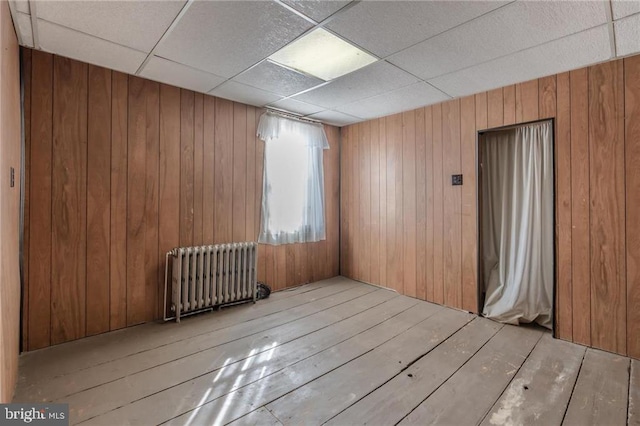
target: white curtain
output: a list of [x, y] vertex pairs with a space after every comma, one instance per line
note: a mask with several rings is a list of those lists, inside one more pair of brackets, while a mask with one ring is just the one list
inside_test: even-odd
[[330, 148], [322, 125], [287, 118], [270, 112], [262, 114], [258, 127], [258, 135], [265, 143], [261, 228], [259, 238], [259, 242], [273, 245], [319, 241], [325, 239], [323, 151]]
[[509, 130], [487, 133], [481, 143], [482, 167], [482, 191], [483, 267], [486, 296], [483, 315], [501, 322], [515, 324], [534, 321], [548, 328], [552, 328], [552, 309], [554, 266], [553, 151], [551, 122], [543, 122]]

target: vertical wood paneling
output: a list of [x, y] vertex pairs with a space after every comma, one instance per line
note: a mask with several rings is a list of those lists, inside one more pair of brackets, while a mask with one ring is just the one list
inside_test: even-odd
[[56, 56], [53, 65], [53, 156], [52, 167], [53, 171], [52, 188], [52, 269], [51, 302], [53, 307], [51, 318], [51, 343], [55, 344], [84, 336], [86, 329], [86, 277], [87, 241], [86, 237], [87, 179], [87, 81], [88, 65]]
[[386, 118], [387, 160], [387, 238], [388, 244], [387, 253], [388, 257], [387, 266], [387, 279], [389, 286], [399, 292], [403, 292], [402, 247], [402, 234], [403, 230], [401, 185], [402, 181], [402, 114], [397, 114]]
[[588, 69], [570, 72], [571, 100], [571, 149], [572, 231], [571, 239], [572, 243], [572, 287], [573, 341], [578, 343], [591, 345], [591, 287], [590, 282], [589, 205], [589, 166], [590, 160], [588, 130]]
[[382, 118], [378, 119], [379, 129], [380, 169], [380, 255], [379, 259], [380, 269], [380, 284], [389, 287], [388, 272], [388, 253], [387, 234], [388, 212], [389, 206], [387, 202], [387, 185], [388, 179], [387, 170], [388, 159], [387, 152], [387, 140], [386, 119]]
[[402, 114], [403, 123], [402, 138], [402, 188], [403, 248], [402, 252], [403, 266], [403, 282], [404, 294], [414, 297], [416, 296], [416, 177], [416, 119], [414, 110]]
[[[339, 260], [340, 240], [340, 231], [339, 227], [340, 215], [340, 164], [341, 148], [340, 132], [338, 128], [331, 126], [325, 126], [331, 148], [328, 153], [328, 158], [324, 158], [324, 167], [330, 171], [330, 178], [325, 185], [325, 198], [326, 202], [329, 207], [326, 219], [326, 228], [328, 236], [327, 262], [332, 266], [324, 278], [328, 278], [339, 275], [340, 264]], [[311, 253], [313, 250], [312, 246], [305, 245], [306, 249]], [[307, 281], [312, 281], [311, 276]], [[309, 269], [313, 265], [307, 265]]]
[[538, 79], [538, 93], [539, 99], [538, 103], [539, 115], [539, 119], [552, 118], [556, 116], [556, 107], [557, 103], [556, 98], [557, 84], [555, 75], [551, 76]]
[[632, 219], [640, 216], [640, 169], [638, 165], [640, 161], [640, 77], [640, 56], [624, 59], [625, 77], [625, 106], [626, 126], [625, 130], [626, 190], [626, 217], [630, 219], [626, 223], [627, 245], [626, 249], [627, 273], [627, 352], [629, 356], [640, 359], [640, 310], [634, 307], [640, 306], [640, 221]]
[[371, 273], [370, 278], [370, 282], [375, 283], [380, 283], [380, 263], [378, 259], [380, 259], [380, 229], [381, 225], [380, 214], [380, 181], [380, 141], [379, 120], [372, 120], [370, 123], [370, 187], [371, 219], [371, 233], [370, 242], [371, 240], [370, 269]]
[[[145, 121], [146, 126], [145, 161], [145, 205], [144, 229], [145, 241], [144, 288], [142, 292], [144, 296], [144, 309], [141, 314], [144, 321], [150, 321], [156, 317], [158, 304], [158, 281], [160, 276], [158, 258], [159, 237], [158, 233], [159, 219], [159, 134], [159, 83], [146, 80], [144, 85], [146, 114]], [[131, 285], [137, 286], [138, 282]]]
[[589, 73], [589, 111], [590, 197], [591, 297], [591, 344], [595, 347], [626, 355], [626, 269], [625, 228], [625, 168], [624, 115], [620, 113], [624, 108], [624, 88], [623, 61], [619, 60], [598, 65], [591, 67]]
[[[158, 224], [159, 232], [158, 237], [160, 274], [159, 289], [163, 296], [159, 303], [160, 311], [157, 316], [164, 315], [167, 308], [164, 304], [164, 284], [165, 254], [170, 250], [180, 245], [180, 205], [174, 201], [180, 199], [180, 156], [181, 152], [180, 145], [176, 142], [180, 140], [180, 89], [166, 85], [160, 85], [159, 109], [160, 143], [159, 147], [160, 153], [159, 176], [159, 203], [162, 207], [159, 211], [159, 219]], [[213, 220], [209, 226], [213, 226]]]
[[256, 190], [256, 146], [258, 142], [256, 135], [257, 128], [256, 113], [256, 107], [247, 106], [247, 115], [246, 138], [247, 142], [246, 157], [246, 180], [247, 184], [246, 199], [245, 237], [249, 241], [257, 241], [258, 235], [255, 211], [260, 208]]
[[513, 125], [516, 121], [516, 85], [512, 85], [503, 87], [503, 125]]
[[129, 77], [128, 134], [128, 146], [127, 165], [128, 169], [127, 188], [127, 303], [126, 311], [127, 317], [127, 326], [144, 322], [147, 301], [145, 299], [145, 253], [146, 249], [145, 232], [146, 171], [146, 94], [144, 88], [145, 80], [135, 77]]
[[283, 288], [290, 286], [294, 283], [296, 279], [295, 274], [295, 259], [296, 257], [295, 252], [296, 248], [296, 244], [287, 244], [287, 245], [276, 248], [285, 253], [285, 258], [283, 266], [284, 268], [284, 276], [280, 279], [279, 285]]
[[[214, 210], [215, 178], [214, 174], [215, 160], [215, 98], [205, 95], [203, 103], [203, 160], [204, 164], [203, 173], [203, 201], [202, 205], [203, 215], [203, 244], [212, 244], [214, 240]], [[257, 233], [253, 240], [257, 242]], [[255, 152], [254, 154], [254, 165], [255, 163]]]
[[433, 257], [434, 261], [433, 268], [433, 282], [434, 286], [433, 299], [435, 303], [443, 304], [445, 296], [444, 281], [444, 272], [443, 268], [444, 262], [444, 202], [443, 187], [444, 183], [443, 154], [444, 153], [443, 140], [442, 115], [443, 111], [442, 104], [432, 106], [433, 142], [433, 203], [434, 207], [433, 212]]
[[[30, 214], [30, 179], [28, 173], [24, 173], [24, 189], [23, 238], [22, 266], [23, 270], [23, 291], [21, 303], [22, 313], [22, 318], [21, 331], [22, 333], [21, 344], [22, 349], [27, 351], [29, 343], [28, 326], [29, 312], [29, 268]], [[30, 160], [31, 156], [31, 50], [24, 50], [21, 52], [22, 58], [22, 66], [24, 70], [23, 87], [23, 91], [24, 149], [24, 170], [31, 170]]]
[[426, 218], [425, 223], [425, 242], [426, 242], [424, 263], [425, 265], [425, 298], [429, 301], [434, 301], [434, 169], [433, 134], [433, 108], [428, 106], [425, 110], [425, 155], [424, 159], [425, 165], [425, 179], [426, 205], [425, 214]]
[[214, 243], [225, 243], [232, 242], [233, 210], [232, 202], [233, 198], [233, 125], [234, 106], [233, 102], [221, 99], [216, 99], [215, 106], [216, 125], [215, 128], [215, 187], [214, 230]]
[[129, 78], [124, 74], [114, 71], [111, 74], [111, 167], [111, 211], [109, 255], [110, 259], [109, 272], [110, 281], [109, 294], [109, 329], [114, 330], [127, 326], [127, 169], [127, 150], [128, 85]]
[[[31, 59], [31, 66], [24, 66], [25, 93], [31, 93], [25, 104], [28, 145], [26, 206], [31, 206], [26, 217], [25, 270], [29, 271], [24, 305], [25, 349], [35, 349], [56, 343], [156, 319], [163, 315], [165, 253], [176, 246], [254, 240], [258, 236], [262, 193], [264, 143], [256, 137], [256, 129], [262, 110], [39, 52], [22, 49]], [[324, 153], [326, 240], [318, 243], [259, 247], [258, 276], [278, 289], [336, 275], [339, 267], [339, 178], [340, 144], [338, 128], [325, 126], [332, 149]]]
[[359, 125], [353, 126], [350, 136], [351, 154], [352, 185], [351, 191], [353, 207], [351, 210], [350, 221], [352, 225], [351, 244], [352, 251], [350, 257], [352, 272], [357, 279], [361, 279], [360, 265], [357, 254], [360, 253], [360, 233], [356, 231], [356, 227], [362, 226], [359, 218], [360, 202], [360, 184], [359, 149]]
[[488, 128], [500, 127], [504, 125], [504, 103], [503, 88], [488, 91], [487, 94], [487, 112]]
[[195, 115], [194, 93], [185, 89], [181, 89], [181, 108], [180, 131], [180, 145], [181, 149], [180, 164], [180, 184], [181, 188], [180, 193], [180, 246], [189, 246], [193, 244], [194, 238], [194, 113]]
[[29, 250], [29, 289], [28, 332], [29, 340], [28, 349], [33, 350], [50, 345], [51, 287], [52, 225], [51, 221], [52, 211], [52, 198], [53, 94], [53, 55], [38, 51], [32, 51], [31, 137], [30, 182], [30, 205], [39, 207], [31, 209], [29, 219], [30, 238], [29, 243], [31, 247], [37, 247], [37, 250]]
[[246, 227], [246, 167], [247, 137], [246, 133], [247, 121], [247, 106], [243, 104], [234, 103], [233, 108], [233, 146], [232, 177], [233, 181], [232, 190], [232, 230], [231, 241], [245, 241]]
[[118, 329], [126, 326], [127, 320], [126, 310], [127, 298], [127, 227], [128, 147], [128, 75], [113, 71], [112, 76], [111, 144], [110, 227], [110, 297], [109, 301], [110, 313], [110, 330]]
[[349, 215], [351, 208], [349, 181], [351, 174], [349, 166], [349, 150], [350, 146], [349, 139], [349, 134], [351, 127], [342, 127], [340, 130], [341, 146], [340, 171], [340, 239], [340, 274], [346, 276], [352, 276], [348, 261], [349, 247], [348, 243], [350, 236], [350, 222]]
[[194, 98], [194, 166], [193, 170], [194, 176], [194, 201], [193, 205], [194, 217], [194, 236], [193, 245], [202, 245], [204, 241], [203, 229], [204, 213], [203, 209], [204, 197], [204, 104], [203, 106], [204, 96], [200, 93], [195, 93]]
[[287, 251], [291, 245], [287, 245], [285, 246], [275, 246], [273, 251], [275, 252], [275, 281], [274, 285], [276, 289], [280, 289], [285, 288], [287, 280]]
[[88, 100], [87, 179], [87, 289], [87, 305], [86, 332], [88, 336], [110, 330], [110, 308], [108, 303], [103, 303], [110, 298], [110, 211], [111, 185], [110, 179], [111, 159], [111, 71], [103, 68], [89, 65]]
[[460, 137], [461, 171], [463, 175], [463, 185], [461, 189], [461, 223], [462, 241], [461, 251], [462, 309], [472, 312], [477, 312], [477, 279], [478, 275], [477, 260], [477, 237], [478, 233], [477, 224], [477, 194], [476, 167], [477, 163], [476, 150], [476, 120], [475, 101], [474, 96], [461, 98], [460, 115]]
[[555, 126], [556, 134], [555, 146], [556, 152], [556, 230], [557, 234], [556, 251], [556, 322], [555, 329], [558, 337], [567, 340], [572, 340], [573, 332], [572, 274], [572, 195], [571, 112], [571, 97], [570, 74], [565, 73], [557, 75], [557, 113]]
[[[261, 268], [263, 268], [262, 276], [265, 278], [258, 278], [264, 281], [267, 285], [271, 286], [272, 290], [275, 288], [275, 271], [274, 264], [275, 260], [274, 255], [274, 246], [268, 245], [260, 245], [259, 250], [263, 250], [262, 251], [264, 255], [261, 264]], [[260, 270], [259, 275], [260, 277]]]
[[487, 92], [483, 92], [475, 95], [476, 113], [476, 129], [479, 131], [484, 130], [488, 128], [488, 107]]
[[366, 122], [358, 125], [359, 131], [359, 171], [360, 176], [359, 183], [360, 203], [359, 218], [359, 222], [361, 230], [359, 234], [360, 238], [360, 251], [362, 255], [357, 257], [360, 268], [360, 277], [365, 282], [371, 282], [370, 274], [371, 236], [372, 229], [370, 220], [371, 214], [371, 191], [370, 193], [371, 181], [370, 169], [371, 131], [370, 122]]
[[461, 275], [462, 271], [461, 252], [462, 235], [461, 228], [461, 186], [451, 186], [451, 175], [461, 173], [460, 134], [460, 100], [454, 100], [443, 104], [442, 109], [443, 166], [443, 204], [444, 208], [443, 219], [444, 226], [443, 251], [444, 287], [444, 303], [448, 306], [462, 308], [462, 284]]
[[427, 207], [426, 192], [426, 140], [425, 109], [420, 107], [416, 112], [415, 134], [416, 138], [414, 162], [415, 166], [415, 185], [416, 189], [415, 196], [416, 225], [415, 242], [416, 282], [416, 297], [422, 300], [426, 300], [426, 263], [427, 251], [426, 236], [427, 220], [426, 213]]
[[538, 94], [538, 80], [534, 80], [523, 83], [516, 84], [516, 122], [520, 123], [533, 121], [538, 119], [539, 112], [538, 103], [539, 99]]
[[[18, 379], [18, 369], [20, 345], [21, 264], [20, 254], [21, 236], [20, 230], [21, 222], [20, 213], [22, 177], [21, 151], [23, 147], [21, 135], [21, 125], [20, 50], [11, 17], [8, 2], [2, 2], [0, 6], [0, 69], [0, 145], [0, 168], [3, 172], [0, 177], [0, 242], [0, 312], [0, 403], [10, 403], [13, 398], [15, 385]], [[15, 173], [12, 183], [9, 171], [12, 167]]]

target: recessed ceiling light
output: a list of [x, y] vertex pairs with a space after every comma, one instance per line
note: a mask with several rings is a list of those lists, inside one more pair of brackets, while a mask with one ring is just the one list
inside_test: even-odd
[[268, 58], [273, 62], [315, 77], [328, 81], [361, 68], [376, 61], [376, 58], [322, 28], [318, 28], [288, 45], [272, 55]]

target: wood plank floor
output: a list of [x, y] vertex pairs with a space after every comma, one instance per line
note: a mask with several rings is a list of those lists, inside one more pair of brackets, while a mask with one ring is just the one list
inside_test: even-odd
[[640, 364], [635, 360], [553, 339], [550, 333], [534, 327], [505, 326], [474, 315], [406, 297], [384, 289], [339, 277], [276, 293], [269, 299], [188, 318], [179, 323], [147, 324], [67, 343], [22, 355], [15, 402], [69, 402], [71, 423], [93, 425], [208, 425], [212, 424], [259, 425], [443, 424], [450, 425], [601, 425], [640, 425]]

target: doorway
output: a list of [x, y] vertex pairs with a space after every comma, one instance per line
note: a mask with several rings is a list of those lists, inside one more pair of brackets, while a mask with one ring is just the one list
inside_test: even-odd
[[554, 322], [555, 260], [555, 172], [553, 126], [552, 119], [490, 130], [478, 134], [478, 211], [479, 249], [478, 310], [484, 316], [503, 323], [517, 324], [534, 322], [553, 330]]

